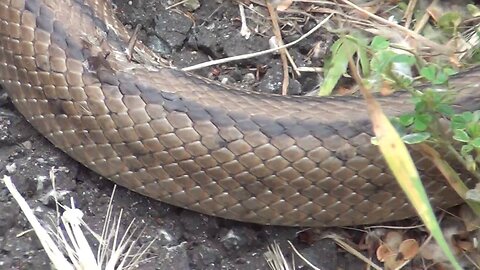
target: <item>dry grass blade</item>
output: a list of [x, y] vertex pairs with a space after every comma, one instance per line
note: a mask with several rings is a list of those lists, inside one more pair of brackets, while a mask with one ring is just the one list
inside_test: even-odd
[[454, 51], [453, 49], [447, 46], [439, 44], [409, 29], [388, 20], [376, 15], [371, 13], [366, 10], [347, 0], [341, 0], [346, 4], [355, 9], [367, 15], [371, 18], [376, 20], [384, 24], [399, 30], [405, 34], [430, 47], [439, 53], [447, 55], [451, 55]]
[[323, 237], [324, 238], [332, 239], [338, 245], [346, 251], [363, 261], [371, 267], [372, 267], [377, 270], [380, 270], [384, 269], [373, 262], [373, 261], [368, 258], [344, 241], [342, 239], [340, 236], [333, 234], [329, 234]]
[[[156, 239], [152, 240], [148, 245], [140, 247], [138, 251], [134, 255], [134, 250], [138, 241], [142, 234], [141, 231], [134, 239], [137, 229], [132, 221], [126, 229], [123, 235], [119, 236], [121, 215], [112, 219], [112, 212], [113, 193], [108, 206], [107, 213], [101, 235], [98, 235], [89, 228], [82, 218], [83, 214], [80, 210], [76, 208], [72, 198], [70, 207], [59, 205], [65, 210], [60, 217], [60, 222], [55, 222], [55, 227], [53, 230], [42, 227], [25, 200], [17, 190], [8, 176], [2, 178], [5, 185], [19, 205], [33, 228], [46, 252], [55, 268], [64, 270], [85, 269], [99, 270], [103, 269], [108, 270], [122, 270], [138, 268], [141, 258], [151, 246]], [[99, 248], [95, 256], [93, 249], [84, 232], [86, 230], [92, 234], [99, 244]], [[54, 170], [50, 174], [54, 180]]]
[[[278, 16], [276, 10], [273, 6], [268, 0], [267, 3], [267, 7], [271, 18], [273, 31], [275, 35], [276, 39], [276, 43], [280, 46], [284, 45], [280, 28], [278, 20]], [[288, 68], [287, 49], [285, 48], [281, 48], [283, 49], [279, 49], [281, 60], [282, 61], [283, 75], [282, 89], [281, 93], [282, 95], [286, 95], [287, 93], [289, 82]]]
[[47, 254], [56, 269], [73, 270], [73, 267], [63, 255], [56, 243], [52, 240], [47, 231], [40, 223], [27, 203], [15, 187], [10, 177], [8, 176], [4, 176], [3, 181], [5, 185], [13, 197], [20, 207], [29, 222], [32, 226]]
[[321, 269], [315, 266], [302, 255], [289, 240], [288, 242], [292, 249], [298, 257], [304, 261], [308, 266], [315, 270], [321, 270]]
[[285, 257], [278, 243], [274, 242], [273, 244], [269, 245], [268, 250], [264, 255], [266, 261], [270, 268], [270, 269], [275, 270], [288, 270], [295, 269], [295, 267], [293, 263], [292, 262], [292, 266], [290, 266]]
[[413, 0], [409, 1], [407, 8], [404, 15], [405, 21], [404, 26], [407, 28], [409, 28], [411, 23], [415, 7], [418, 1], [416, 0]]

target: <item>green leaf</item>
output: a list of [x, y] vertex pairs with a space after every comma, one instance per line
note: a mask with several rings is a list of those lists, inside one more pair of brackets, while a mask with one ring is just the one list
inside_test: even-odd
[[473, 113], [472, 122], [478, 122], [480, 119], [480, 111], [478, 110], [474, 112]]
[[449, 76], [453, 75], [457, 73], [457, 71], [452, 68], [448, 67], [445, 67], [443, 70], [444, 73]]
[[391, 60], [392, 62], [399, 63], [403, 63], [407, 64], [411, 66], [411, 65], [415, 64], [416, 60], [414, 56], [413, 55], [401, 54], [396, 54]]
[[432, 82], [435, 80], [436, 76], [437, 70], [436, 66], [432, 65], [429, 65], [425, 67], [422, 67], [420, 71], [420, 75], [429, 81]]
[[429, 81], [433, 84], [438, 85], [443, 84], [447, 82], [450, 75], [455, 73], [455, 71], [454, 70], [450, 68], [446, 68], [440, 69], [435, 65], [434, 64], [430, 64], [420, 69], [420, 75]]
[[466, 123], [467, 123], [462, 115], [457, 115], [459, 114], [455, 115], [454, 115], [451, 120], [451, 125], [453, 129], [462, 129], [466, 128]]
[[463, 156], [467, 156], [470, 152], [474, 150], [474, 147], [473, 146], [468, 144], [469, 145], [463, 145], [461, 149], [461, 155]]
[[418, 114], [420, 115], [416, 115], [415, 118], [413, 126], [415, 131], [423, 132], [424, 131], [427, 129], [432, 119], [432, 116], [428, 114]]
[[366, 48], [364, 47], [359, 46], [357, 50], [357, 52], [359, 60], [361, 67], [362, 73], [364, 77], [368, 77], [370, 74], [370, 67], [369, 60]]
[[416, 133], [408, 134], [402, 137], [402, 140], [407, 144], [417, 144], [426, 141], [429, 137], [430, 139], [431, 134], [427, 132], [423, 132], [419, 133]]
[[460, 115], [464, 122], [464, 123], [468, 123], [473, 121], [474, 117], [473, 113], [469, 111], [467, 111], [460, 114]]
[[437, 74], [437, 75], [434, 81], [431, 81], [435, 84], [443, 84], [448, 81], [449, 76], [445, 73], [443, 71], [439, 71]]
[[454, 269], [458, 270], [462, 269], [452, 252], [437, 221], [431, 206], [426, 192], [414, 163], [407, 148], [399, 135], [383, 113], [378, 103], [370, 102], [370, 104], [367, 99], [371, 121], [372, 119], [374, 133], [378, 138], [378, 146], [390, 170], [395, 177], [399, 185], [405, 193], [409, 200], [445, 255], [452, 264]]
[[413, 124], [415, 118], [413, 114], [406, 114], [404, 115], [403, 115], [398, 118], [399, 122], [402, 126], [407, 127]]
[[468, 12], [474, 17], [476, 17], [480, 16], [480, 9], [476, 6], [472, 4], [468, 4], [467, 7]]
[[460, 129], [456, 129], [455, 131], [454, 129], [454, 134], [453, 138], [458, 141], [463, 142], [468, 142], [470, 141], [470, 137], [465, 131]]
[[470, 143], [473, 147], [478, 148], [480, 148], [480, 137], [476, 137], [478, 138], [473, 139]]
[[396, 54], [392, 51], [388, 50], [384, 50], [377, 52], [372, 59], [370, 63], [370, 64], [372, 71], [378, 74], [385, 74], [387, 70], [388, 71], [389, 71], [391, 66], [393, 57], [395, 57]]
[[445, 13], [439, 18], [437, 23], [439, 27], [450, 32], [456, 32], [458, 27], [462, 22], [462, 17], [460, 13], [458, 12], [449, 12]]
[[439, 104], [437, 107], [438, 112], [446, 116], [452, 116], [454, 113], [454, 111], [452, 107], [448, 104]]
[[386, 49], [390, 46], [390, 42], [385, 38], [380, 36], [375, 36], [372, 40], [370, 47], [375, 51], [378, 51]]
[[332, 48], [332, 55], [329, 61], [329, 67], [325, 74], [325, 79], [322, 84], [319, 91], [319, 96], [329, 96], [338, 82], [338, 81], [347, 70], [349, 58], [353, 56], [358, 47], [357, 46], [352, 37], [343, 37], [336, 41]]

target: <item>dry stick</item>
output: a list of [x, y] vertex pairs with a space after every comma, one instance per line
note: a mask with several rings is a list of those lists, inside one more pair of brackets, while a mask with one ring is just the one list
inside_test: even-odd
[[409, 28], [412, 21], [413, 12], [418, 1], [419, 0], [413, 0], [409, 1], [407, 8], [405, 12], [404, 19], [405, 17], [405, 22], [404, 26], [405, 28]]
[[239, 4], [238, 6], [241, 19], [241, 24], [240, 35], [246, 39], [249, 39], [251, 32], [247, 25], [244, 8], [242, 4]]
[[135, 46], [138, 38], [138, 34], [142, 26], [141, 24], [138, 24], [135, 29], [128, 43], [128, 46], [126, 51], [127, 57], [128, 60], [131, 61], [133, 56]]
[[423, 228], [426, 226], [423, 224], [419, 224], [421, 225], [403, 226], [394, 226], [380, 225], [376, 225], [365, 227], [366, 230], [379, 229], [388, 229], [403, 230], [407, 230], [414, 229]]
[[291, 247], [292, 249], [298, 257], [304, 261], [308, 266], [315, 270], [322, 270], [314, 265], [303, 256], [295, 247], [290, 241], [287, 241]]
[[[430, 16], [429, 12], [425, 12], [421, 18], [422, 19], [418, 20], [413, 29], [415, 33], [420, 33], [423, 29], [430, 19], [431, 16]], [[427, 9], [433, 6], [437, 5], [438, 0], [433, 0], [427, 8]]]
[[177, 3], [171, 5], [165, 8], [167, 10], [171, 9], [175, 7], [183, 4], [187, 2], [189, 0], [184, 0], [182, 1], [181, 1]]
[[34, 230], [45, 251], [53, 264], [57, 269], [69, 269], [73, 270], [72, 266], [63, 255], [58, 246], [52, 239], [49, 235], [47, 231], [40, 223], [36, 217], [33, 211], [25, 200], [22, 196], [18, 191], [9, 176], [3, 176], [3, 182], [21, 209], [27, 219]]
[[430, 40], [427, 38], [404, 27], [393, 22], [389, 21], [366, 10], [362, 8], [347, 0], [341, 0], [346, 4], [359, 11], [380, 22], [397, 29], [409, 35], [419, 41], [444, 54], [449, 55], [455, 52], [450, 48], [446, 46], [442, 45]]
[[[276, 39], [276, 43], [281, 46], [282, 45], [284, 45], [282, 39], [281, 32], [278, 21], [278, 16], [276, 10], [268, 0], [267, 2], [267, 7], [270, 14], [270, 16], [272, 23], [273, 31], [275, 35]], [[286, 48], [283, 48], [279, 50], [281, 59], [282, 60], [283, 74], [282, 90], [281, 93], [282, 95], [286, 95], [287, 93], [289, 83], [288, 64], [288, 60], [286, 54]]]
[[285, 45], [279, 46], [279, 47], [266, 50], [253, 53], [246, 54], [215, 60], [206, 62], [188, 67], [182, 68], [181, 71], [190, 71], [199, 69], [215, 65], [222, 64], [230, 62], [235, 61], [252, 58], [271, 53], [276, 52], [283, 48], [287, 48], [292, 46], [298, 43], [312, 34], [316, 31], [328, 21], [333, 15], [333, 13], [323, 20], [317, 25], [305, 34], [296, 40], [292, 42]]

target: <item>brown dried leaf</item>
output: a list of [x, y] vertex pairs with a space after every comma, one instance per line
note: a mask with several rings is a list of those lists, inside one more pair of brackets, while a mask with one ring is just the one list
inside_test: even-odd
[[400, 244], [399, 248], [399, 252], [403, 255], [403, 259], [405, 260], [409, 260], [414, 258], [418, 253], [419, 249], [419, 245], [417, 241], [414, 239], [406, 239]]
[[473, 251], [474, 249], [475, 248], [473, 243], [469, 241], [458, 241], [457, 243], [456, 241], [456, 246], [460, 249], [467, 252]]
[[396, 255], [386, 244], [382, 244], [377, 248], [376, 253], [377, 258], [380, 262], [384, 262], [390, 257]]

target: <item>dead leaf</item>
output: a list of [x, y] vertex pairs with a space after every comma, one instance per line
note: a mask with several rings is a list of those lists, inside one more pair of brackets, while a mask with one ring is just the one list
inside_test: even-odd
[[468, 241], [457, 241], [456, 244], [457, 247], [463, 251], [469, 252], [474, 250], [474, 244], [472, 242]]
[[401, 259], [406, 260], [410, 260], [414, 258], [418, 253], [419, 249], [419, 245], [417, 241], [414, 239], [406, 239], [401, 243], [399, 247], [399, 252], [402, 254], [403, 258]]
[[387, 259], [393, 255], [396, 255], [396, 252], [394, 252], [385, 244], [378, 246], [376, 253], [377, 258], [380, 262], [384, 262], [388, 260]]

